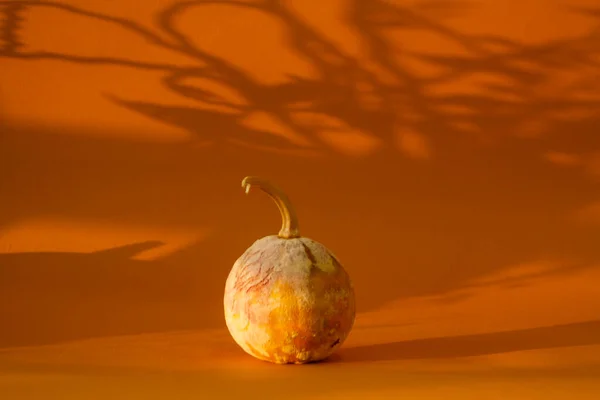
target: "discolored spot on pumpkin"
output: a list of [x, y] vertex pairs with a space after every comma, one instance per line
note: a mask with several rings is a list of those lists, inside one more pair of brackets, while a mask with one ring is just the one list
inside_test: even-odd
[[317, 268], [317, 260], [314, 255], [309, 248], [305, 243], [301, 242], [301, 244], [304, 249], [305, 253], [310, 261], [311, 263], [311, 269], [313, 269]]

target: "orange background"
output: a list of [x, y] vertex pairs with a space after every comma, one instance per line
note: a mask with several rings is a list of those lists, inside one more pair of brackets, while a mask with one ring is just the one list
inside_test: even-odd
[[[597, 0], [409, 1], [392, 0], [216, 1], [0, 1], [0, 398], [5, 399], [73, 399], [324, 398], [597, 399], [600, 387], [600, 14]], [[302, 366], [273, 366], [250, 358], [237, 347], [225, 329], [222, 307], [223, 284], [233, 263], [255, 239], [278, 232], [280, 221], [275, 205], [262, 194], [244, 195], [239, 182], [249, 174], [265, 176], [284, 188], [297, 208], [303, 234], [328, 246], [343, 262], [355, 284], [359, 312], [353, 333], [331, 362]]]

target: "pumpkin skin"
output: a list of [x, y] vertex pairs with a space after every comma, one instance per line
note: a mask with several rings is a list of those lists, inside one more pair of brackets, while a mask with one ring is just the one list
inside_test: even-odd
[[333, 254], [322, 244], [304, 237], [284, 238], [274, 235], [257, 240], [235, 263], [226, 282], [224, 301], [225, 320], [230, 333], [238, 345], [249, 354], [259, 359], [279, 364], [293, 363], [300, 364], [323, 360], [339, 348], [351, 331], [355, 318], [355, 301], [353, 285], [347, 273]]

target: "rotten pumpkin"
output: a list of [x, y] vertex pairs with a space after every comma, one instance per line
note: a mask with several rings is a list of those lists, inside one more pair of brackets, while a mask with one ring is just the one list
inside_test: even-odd
[[352, 329], [355, 318], [355, 298], [353, 286], [349, 276], [338, 260], [325, 246], [311, 239], [300, 236], [296, 214], [287, 196], [278, 187], [263, 179], [251, 176], [243, 179], [242, 186], [248, 194], [251, 187], [256, 187], [267, 193], [277, 204], [282, 218], [282, 226], [278, 234], [264, 237], [256, 241], [235, 263], [227, 279], [224, 297], [224, 308], [226, 324], [235, 342], [247, 353], [259, 359], [279, 364], [295, 363], [300, 364], [323, 360], [339, 348]]

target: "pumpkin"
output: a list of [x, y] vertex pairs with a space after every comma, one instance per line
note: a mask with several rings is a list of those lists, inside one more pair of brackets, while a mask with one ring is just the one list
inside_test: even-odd
[[323, 245], [311, 239], [300, 236], [296, 214], [288, 198], [282, 190], [262, 178], [250, 176], [243, 179], [242, 186], [247, 194], [251, 187], [256, 187], [267, 193], [277, 203], [282, 219], [282, 226], [278, 234], [264, 237], [253, 243], [234, 264], [226, 281], [224, 297], [224, 309], [226, 325], [235, 342], [247, 353], [259, 359], [279, 364], [301, 364], [323, 360], [337, 350], [349, 335], [355, 321], [355, 296], [351, 279], [335, 255]]

